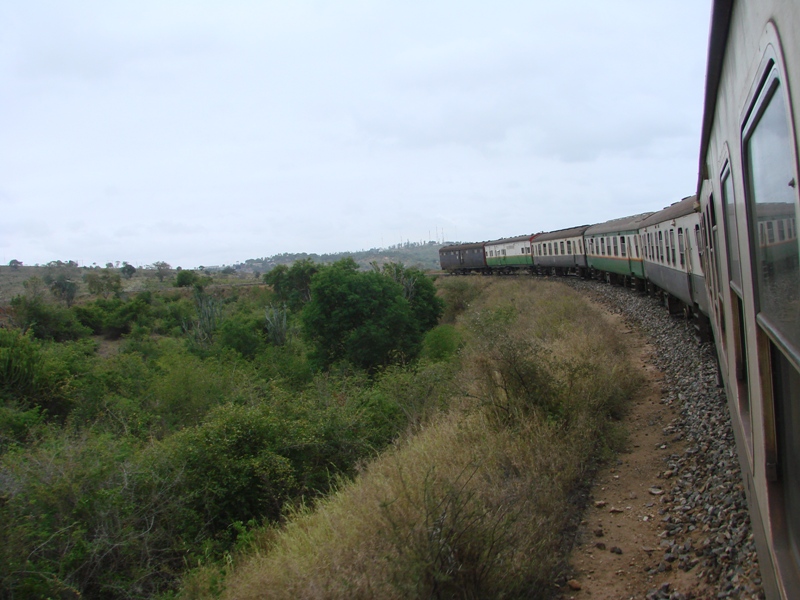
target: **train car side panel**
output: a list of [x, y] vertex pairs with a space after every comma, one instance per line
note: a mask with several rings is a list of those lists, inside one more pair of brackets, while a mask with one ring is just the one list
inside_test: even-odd
[[796, 230], [799, 213], [797, 133], [800, 129], [794, 98], [800, 98], [800, 11], [798, 3], [778, 0], [746, 1], [718, 0], [714, 3], [698, 186], [701, 209], [701, 233], [709, 307], [744, 476], [767, 597], [792, 599], [800, 588], [800, 252]]

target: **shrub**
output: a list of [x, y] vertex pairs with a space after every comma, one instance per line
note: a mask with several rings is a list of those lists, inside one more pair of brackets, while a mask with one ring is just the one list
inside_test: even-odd
[[433, 361], [439, 361], [446, 360], [455, 354], [463, 342], [461, 334], [453, 325], [447, 324], [442, 324], [427, 332], [423, 341], [421, 356]]
[[264, 347], [265, 341], [262, 332], [262, 322], [259, 315], [249, 315], [240, 313], [227, 317], [215, 331], [214, 338], [215, 344], [220, 347], [233, 349], [244, 358], [251, 359]]
[[175, 284], [176, 287], [191, 287], [198, 282], [198, 276], [196, 272], [192, 270], [182, 270], [177, 273]]
[[44, 340], [53, 340], [58, 342], [70, 340], [76, 340], [87, 336], [92, 332], [89, 328], [82, 325], [71, 310], [57, 305], [47, 303], [41, 298], [30, 299], [22, 296], [18, 296], [11, 300], [15, 322], [24, 330], [30, 330], [36, 338]]

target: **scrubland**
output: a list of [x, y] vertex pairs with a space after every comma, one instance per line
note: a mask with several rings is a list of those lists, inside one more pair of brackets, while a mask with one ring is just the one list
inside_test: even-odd
[[[232, 598], [550, 598], [571, 540], [570, 532], [582, 507], [581, 493], [597, 464], [625, 446], [625, 435], [618, 422], [642, 377], [631, 364], [623, 337], [598, 309], [561, 284], [529, 279], [444, 278], [438, 286], [446, 304], [441, 324], [426, 335], [424, 360], [407, 380], [393, 380], [397, 404], [407, 417], [405, 430], [377, 458], [361, 461], [354, 477], [340, 477], [329, 495], [316, 501], [284, 508], [281, 520], [250, 530], [226, 560], [204, 565], [185, 580], [180, 596], [185, 599]], [[438, 380], [437, 393], [428, 396], [417, 378]]]

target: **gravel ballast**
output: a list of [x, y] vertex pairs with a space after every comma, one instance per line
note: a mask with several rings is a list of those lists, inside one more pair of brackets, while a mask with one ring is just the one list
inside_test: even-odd
[[[676, 442], [684, 442], [685, 451], [668, 455], [661, 476], [664, 493], [659, 500], [658, 518], [663, 528], [660, 547], [653, 554], [652, 572], [679, 569], [693, 573], [716, 590], [716, 598], [764, 598], [745, 494], [724, 390], [718, 386], [714, 347], [709, 344], [698, 344], [692, 323], [671, 315], [658, 299], [633, 290], [592, 281], [564, 278], [564, 282], [623, 317], [629, 324], [639, 330], [654, 348], [653, 363], [664, 375], [660, 402], [678, 407], [679, 416], [663, 428], [666, 436]], [[668, 584], [647, 592], [647, 600], [678, 600], [692, 598], [691, 592], [685, 594]]]

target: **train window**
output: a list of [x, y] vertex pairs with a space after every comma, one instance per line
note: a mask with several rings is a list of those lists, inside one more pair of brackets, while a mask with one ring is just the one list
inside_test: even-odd
[[567, 254], [572, 254], [572, 242], [568, 240], [567, 243]]
[[683, 269], [685, 266], [685, 249], [683, 232], [683, 228], [678, 228], [678, 247], [679, 253], [680, 265]]
[[[783, 486], [784, 504], [788, 507], [796, 507], [800, 501], [800, 438], [797, 434], [800, 429], [800, 405], [797, 401], [797, 392], [800, 388], [800, 374], [774, 345], [770, 344], [773, 376], [773, 388], [776, 400], [776, 424], [778, 428], [780, 475]], [[785, 514], [787, 521], [789, 538], [795, 561], [800, 563], [800, 510], [786, 510]]]
[[663, 232], [659, 230], [658, 235], [658, 260], [662, 263], [664, 260], [664, 251], [663, 236]]
[[621, 255], [622, 257], [626, 257], [626, 240], [624, 236], [620, 236], [620, 241]]
[[613, 244], [613, 254], [614, 256], [618, 256], [618, 244], [617, 237], [613, 236], [612, 240]]
[[782, 219], [777, 222], [778, 236], [778, 241], [781, 242], [785, 241], [786, 237], [785, 232], [785, 223], [783, 219]]
[[728, 263], [730, 267], [730, 271], [731, 281], [734, 285], [734, 290], [741, 295], [742, 284], [741, 279], [741, 271], [739, 245], [739, 235], [736, 217], [733, 184], [730, 169], [726, 164], [722, 178], [722, 197], [725, 213], [725, 228], [728, 256]]
[[766, 230], [766, 239], [761, 239], [755, 246], [753, 265], [756, 276], [756, 294], [760, 315], [777, 334], [791, 344], [796, 352], [800, 349], [800, 311], [796, 310], [800, 302], [800, 257], [796, 241], [779, 243], [775, 240], [774, 220], [795, 217], [797, 201], [793, 151], [794, 145], [787, 116], [787, 106], [776, 70], [772, 71], [759, 94], [753, 112], [745, 126], [744, 145], [748, 195], [747, 202], [753, 240], [764, 223]]
[[700, 228], [699, 224], [695, 224], [695, 240], [697, 247], [699, 255], [702, 256], [703, 252], [703, 246], [701, 242], [700, 229]]
[[676, 263], [676, 249], [675, 242], [674, 229], [670, 229], [669, 233], [671, 250], [671, 261], [674, 266]]
[[605, 249], [605, 238], [601, 238], [601, 255], [605, 255], [606, 254]]
[[666, 260], [667, 264], [670, 264], [670, 244], [669, 231], [666, 231], [664, 237], [666, 253]]

